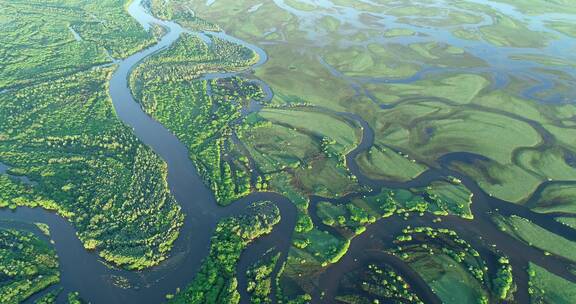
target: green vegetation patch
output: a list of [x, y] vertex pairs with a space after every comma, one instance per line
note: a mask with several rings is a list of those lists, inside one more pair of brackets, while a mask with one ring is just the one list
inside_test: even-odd
[[334, 146], [335, 153], [345, 154], [354, 148], [358, 144], [360, 135], [358, 129], [358, 127], [343, 119], [337, 116], [319, 112], [300, 110], [278, 109], [265, 109], [258, 113], [264, 118], [276, 124], [286, 125], [303, 133], [311, 134], [315, 137], [319, 137], [325, 141], [330, 142], [335, 141], [330, 145]]
[[172, 20], [189, 29], [197, 31], [214, 31], [216, 32], [221, 30], [219, 26], [201, 18], [197, 17], [193, 10], [189, 8], [187, 0], [174, 0], [170, 1], [160, 0], [149, 0], [148, 6], [153, 15], [159, 18], [167, 20]]
[[266, 173], [275, 171], [279, 169], [295, 168], [310, 161], [314, 156], [319, 154], [321, 149], [320, 144], [307, 134], [301, 133], [286, 126], [279, 125], [268, 123], [245, 130], [242, 137], [261, 171]]
[[[537, 145], [541, 140], [539, 134], [528, 124], [505, 116], [486, 112], [474, 111], [461, 111], [445, 119], [421, 122], [417, 127], [412, 129], [409, 146], [411, 150], [417, 150], [419, 155], [433, 155], [437, 157], [452, 152], [469, 152], [485, 156], [502, 164], [511, 163], [512, 152], [519, 147], [529, 147]], [[432, 135], [421, 134], [427, 128], [431, 129]]]
[[278, 208], [272, 202], [257, 202], [250, 206], [249, 214], [227, 218], [221, 221], [218, 225], [211, 241], [210, 254], [203, 262], [198, 274], [185, 290], [175, 295], [168, 295], [169, 303], [239, 303], [240, 295], [237, 290], [236, 265], [243, 250], [254, 240], [271, 232], [273, 228], [280, 220], [280, 214]]
[[260, 171], [267, 173], [285, 172], [291, 176], [291, 182], [295, 189], [303, 194], [314, 194], [329, 197], [336, 197], [344, 195], [358, 188], [357, 182], [345, 166], [345, 155], [357, 145], [359, 134], [354, 124], [335, 115], [304, 109], [295, 110], [271, 109], [266, 108], [258, 114], [263, 120], [252, 124], [242, 130], [241, 136]]
[[269, 253], [260, 259], [247, 270], [246, 274], [248, 282], [247, 290], [251, 296], [250, 301], [255, 304], [262, 303], [272, 303], [272, 299], [270, 297], [272, 286], [272, 274], [280, 256], [280, 253], [273, 254]]
[[405, 261], [415, 270], [419, 273], [423, 280], [427, 282], [433, 290], [444, 303], [482, 303], [490, 298], [488, 276], [486, 265], [476, 250], [463, 240], [458, 238], [455, 232], [445, 229], [434, 229], [427, 227], [405, 228], [404, 233], [396, 238], [397, 248], [390, 251]]
[[67, 303], [70, 304], [83, 304], [88, 303], [81, 297], [80, 293], [75, 291], [76, 292], [72, 292], [68, 293], [67, 298]]
[[530, 302], [533, 303], [544, 303], [567, 304], [574, 303], [576, 300], [576, 292], [575, 283], [566, 280], [549, 272], [543, 268], [533, 263], [530, 263], [528, 271], [530, 278], [529, 284]]
[[566, 162], [567, 156], [564, 150], [555, 148], [557, 149], [549, 149], [542, 151], [534, 149], [523, 149], [518, 155], [518, 165], [530, 172], [532, 172], [540, 176], [544, 179], [555, 180], [576, 180], [576, 168], [572, 167]]
[[18, 303], [23, 302], [32, 295], [43, 290], [48, 287], [59, 282], [59, 276], [58, 259], [54, 250], [48, 243], [40, 239], [32, 233], [11, 229], [0, 228], [0, 274], [2, 278], [2, 282], [0, 285], [0, 302], [5, 303]]
[[574, 229], [576, 229], [576, 217], [557, 217], [556, 220]]
[[336, 300], [345, 303], [353, 304], [386, 302], [386, 300], [402, 303], [406, 303], [423, 304], [423, 302], [412, 289], [410, 285], [391, 267], [387, 265], [369, 264], [368, 266], [346, 274], [340, 283], [339, 291]]
[[480, 160], [478, 159], [471, 162], [452, 162], [451, 166], [455, 169], [460, 171], [471, 177], [479, 183], [480, 187], [490, 195], [498, 198], [512, 202], [519, 203], [526, 201], [534, 192], [543, 180], [539, 177], [534, 175], [515, 165], [510, 164], [506, 165], [502, 165], [496, 162], [488, 160]]
[[531, 30], [524, 21], [518, 20], [494, 10], [486, 5], [470, 3], [466, 3], [458, 5], [460, 6], [483, 11], [493, 16], [494, 23], [480, 27], [478, 31], [463, 29], [455, 30], [453, 34], [458, 37], [463, 39], [484, 40], [498, 47], [538, 48], [545, 47], [549, 41], [555, 38], [554, 35], [546, 32], [540, 32]]
[[514, 215], [509, 217], [498, 216], [494, 216], [493, 219], [500, 229], [523, 242], [529, 245], [540, 249], [546, 252], [554, 254], [576, 262], [576, 253], [573, 249], [576, 244], [571, 241], [553, 233], [533, 223], [526, 219]]
[[383, 85], [369, 84], [365, 86], [377, 95], [380, 100], [388, 103], [393, 102], [399, 99], [420, 96], [427, 96], [451, 100], [456, 103], [465, 104], [470, 102], [479, 95], [479, 93], [489, 85], [489, 81], [483, 76], [472, 74], [458, 74], [452, 75], [436, 77], [429, 79], [420, 80], [409, 84], [391, 84]]
[[48, 292], [35, 301], [34, 300], [34, 304], [55, 304], [57, 299], [57, 298], [62, 291], [63, 287], [59, 287], [52, 290]]
[[427, 167], [410, 158], [406, 155], [386, 147], [380, 147], [379, 145], [375, 145], [366, 152], [360, 154], [356, 157], [356, 161], [363, 174], [373, 179], [390, 180], [404, 182], [415, 178], [419, 175], [426, 171]]
[[190, 157], [196, 166], [205, 183], [213, 190], [219, 203], [225, 205], [251, 192], [256, 185], [251, 185], [249, 170], [245, 164], [230, 161], [224, 157], [229, 152], [233, 151], [236, 143], [232, 141], [232, 134], [237, 131], [242, 122], [241, 108], [251, 100], [260, 100], [263, 96], [262, 89], [253, 82], [237, 77], [206, 81], [197, 78], [208, 73], [231, 72], [245, 69], [258, 60], [258, 55], [251, 50], [240, 45], [212, 36], [208, 37], [212, 40], [210, 46], [196, 35], [184, 34], [175, 44], [168, 49], [149, 58], [136, 68], [130, 78], [131, 87], [145, 111], [169, 129], [188, 146]]
[[440, 210], [435, 213], [444, 211], [446, 214], [455, 214], [465, 218], [472, 219], [473, 215], [470, 206], [472, 203], [472, 197], [473, 195], [470, 190], [460, 183], [453, 183], [441, 181], [430, 183], [430, 185], [424, 191], [428, 197]]
[[[49, 4], [44, 1], [10, 1], [2, 0], [1, 4], [0, 21], [4, 18], [11, 21], [2, 24], [3, 34], [0, 38], [1, 49], [0, 54], [0, 88], [19, 86], [45, 81], [72, 74], [97, 65], [111, 62], [107, 55], [108, 51], [113, 57], [123, 58], [157, 41], [151, 33], [146, 32], [124, 9], [125, 0], [105, 0], [96, 2], [83, 0], [75, 1], [53, 0]], [[78, 41], [70, 31], [76, 32], [80, 37]]]
[[111, 69], [95, 69], [50, 82], [0, 94], [0, 161], [10, 165], [13, 172], [29, 178], [33, 183], [26, 184], [19, 180], [0, 174], [0, 207], [14, 208], [18, 206], [39, 207], [55, 211], [70, 220], [86, 249], [92, 250], [96, 249], [105, 260], [131, 269], [140, 269], [154, 265], [165, 259], [178, 233], [184, 218], [166, 183], [167, 171], [165, 163], [135, 137], [131, 130], [119, 121], [115, 114], [107, 93], [107, 84]]

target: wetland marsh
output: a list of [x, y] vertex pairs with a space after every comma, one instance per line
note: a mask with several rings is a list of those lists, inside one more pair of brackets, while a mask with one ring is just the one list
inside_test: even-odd
[[390, 303], [570, 303], [576, 301], [575, 242], [576, 159], [575, 38], [569, 26], [576, 25], [576, 6], [566, 0], [415, 1], [279, 0], [268, 1], [106, 0], [100, 6], [88, 1], [1, 1], [0, 22], [6, 29], [0, 54], [0, 230], [3, 237], [1, 299], [6, 302], [51, 303]]

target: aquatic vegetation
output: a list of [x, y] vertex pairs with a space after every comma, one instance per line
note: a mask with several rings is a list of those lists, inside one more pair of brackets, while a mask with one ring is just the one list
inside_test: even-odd
[[503, 231], [520, 240], [549, 254], [554, 254], [576, 262], [576, 253], [571, 249], [575, 246], [574, 242], [559, 235], [553, 233], [524, 218], [514, 215], [507, 217], [496, 215], [492, 218], [502, 231]]
[[342, 196], [358, 188], [355, 179], [345, 167], [345, 159], [347, 154], [356, 147], [359, 141], [356, 126], [351, 122], [336, 115], [304, 107], [285, 109], [263, 109], [257, 114], [265, 121], [259, 121], [251, 125], [241, 133], [241, 137], [255, 161], [257, 167], [263, 172], [277, 172], [281, 170], [291, 175], [292, 183], [298, 185], [298, 191], [303, 194], [312, 194], [333, 197]]
[[545, 269], [533, 263], [530, 263], [528, 270], [530, 278], [529, 284], [530, 302], [533, 303], [553, 303], [564, 304], [573, 303], [576, 299], [576, 295], [574, 287], [574, 283], [566, 280], [549, 272]]
[[59, 282], [60, 276], [58, 265], [58, 259], [55, 252], [48, 243], [29, 232], [12, 229], [0, 228], [0, 273], [2, 277], [2, 283], [0, 287], [0, 302], [5, 303], [18, 303], [22, 302], [32, 295], [43, 290], [48, 287]]
[[356, 161], [363, 174], [373, 179], [397, 181], [403, 182], [414, 179], [419, 175], [426, 171], [427, 167], [413, 159], [410, 159], [408, 155], [393, 150], [387, 147], [382, 147], [379, 145], [375, 145], [369, 150], [356, 156]]
[[48, 292], [34, 302], [34, 304], [55, 304], [57, 298], [62, 291], [63, 287], [59, 287], [52, 290]]
[[424, 303], [414, 292], [409, 284], [389, 265], [370, 264], [366, 266], [345, 275], [340, 283], [342, 287], [340, 293], [335, 299], [341, 302], [353, 304], [364, 303], [378, 303], [382, 301], [390, 300], [396, 302], [405, 302], [419, 304]]
[[272, 282], [272, 274], [280, 256], [280, 253], [268, 253], [267, 255], [258, 260], [258, 262], [251, 266], [246, 273], [248, 281], [247, 291], [251, 294], [250, 302], [255, 304], [264, 303], [272, 303], [272, 299], [270, 297]]
[[489, 299], [489, 287], [487, 267], [485, 262], [476, 250], [465, 241], [459, 238], [455, 232], [445, 229], [435, 229], [428, 227], [404, 228], [403, 234], [396, 237], [397, 247], [389, 251], [404, 260], [421, 276], [444, 303], [480, 303]]
[[78, 293], [80, 292], [69, 292], [67, 296], [67, 303], [70, 304], [82, 304], [87, 303], [80, 297], [82, 296]]
[[279, 210], [275, 205], [269, 202], [257, 202], [252, 205], [248, 215], [241, 215], [224, 219], [218, 225], [211, 241], [210, 254], [204, 261], [197, 275], [187, 288], [173, 296], [169, 303], [239, 303], [240, 297], [237, 290], [236, 265], [241, 253], [251, 242], [260, 237], [271, 232], [273, 228], [280, 220]]

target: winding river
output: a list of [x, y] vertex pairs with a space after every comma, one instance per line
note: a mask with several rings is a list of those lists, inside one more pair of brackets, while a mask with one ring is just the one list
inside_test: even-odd
[[[296, 221], [296, 208], [286, 197], [276, 193], [254, 193], [226, 207], [218, 206], [211, 191], [206, 187], [190, 159], [187, 148], [169, 130], [146, 114], [134, 99], [128, 86], [128, 77], [133, 68], [148, 57], [171, 46], [185, 32], [196, 34], [208, 39], [208, 34], [248, 47], [259, 55], [259, 61], [252, 68], [264, 64], [268, 58], [262, 49], [223, 33], [206, 33], [190, 32], [174, 22], [156, 19], [143, 8], [140, 0], [134, 0], [128, 8], [129, 13], [146, 28], [155, 23], [169, 30], [157, 44], [116, 63], [118, 67], [111, 78], [109, 92], [118, 117], [131, 128], [141, 141], [152, 148], [168, 165], [168, 181], [170, 188], [186, 215], [185, 221], [170, 257], [160, 265], [143, 271], [133, 272], [114, 268], [102, 262], [96, 252], [86, 251], [76, 236], [73, 226], [64, 219], [54, 214], [40, 209], [20, 208], [16, 211], [0, 210], [0, 219], [16, 220], [28, 223], [41, 222], [49, 224], [60, 262], [62, 292], [57, 301], [64, 302], [67, 291], [78, 291], [85, 299], [94, 303], [158, 303], [165, 300], [165, 295], [185, 286], [191, 281], [198, 270], [202, 260], [208, 253], [210, 238], [219, 220], [225, 217], [243, 213], [249, 202], [263, 200], [273, 201], [281, 211], [282, 219], [271, 234], [257, 240], [243, 252], [238, 267], [239, 290], [244, 304], [247, 300], [245, 270], [265, 252], [273, 247], [282, 254], [281, 261], [286, 259]], [[471, 221], [451, 216], [447, 217], [440, 223], [432, 223], [432, 216], [412, 217], [407, 220], [394, 217], [370, 225], [366, 232], [353, 240], [349, 251], [340, 262], [329, 267], [320, 277], [313, 302], [333, 302], [338, 289], [339, 280], [344, 274], [369, 262], [386, 262], [402, 274], [425, 303], [439, 303], [439, 300], [421, 278], [402, 261], [378, 251], [379, 239], [390, 239], [406, 225], [428, 225], [456, 230], [460, 236], [471, 243], [491, 263], [489, 245], [494, 244], [510, 258], [515, 270], [515, 276], [520, 287], [527, 287], [527, 277], [522, 270], [530, 260], [569, 280], [576, 281], [576, 276], [566, 269], [568, 262], [555, 256], [545, 256], [543, 252], [528, 246], [498, 230], [490, 220], [490, 214], [497, 211], [505, 215], [516, 214], [529, 219], [547, 229], [572, 240], [576, 240], [574, 230], [560, 224], [549, 217], [534, 213], [523, 207], [495, 199], [483, 192], [473, 180], [449, 169], [447, 164], [452, 160], [465, 159], [471, 155], [454, 154], [444, 157], [442, 167], [431, 169], [410, 182], [394, 183], [371, 179], [362, 174], [355, 161], [356, 156], [370, 149], [374, 140], [373, 129], [359, 116], [348, 113], [334, 113], [361, 125], [363, 132], [361, 142], [347, 157], [347, 164], [351, 172], [358, 177], [359, 183], [373, 189], [364, 193], [355, 193], [339, 199], [311, 197], [310, 211], [314, 224], [322, 230], [333, 230], [321, 222], [315, 212], [317, 202], [324, 199], [340, 205], [353, 197], [374, 195], [383, 187], [399, 188], [420, 187], [449, 176], [457, 176], [474, 194], [473, 212], [476, 218]], [[240, 73], [205, 74], [203, 80], [233, 76]], [[518, 292], [518, 299], [522, 302], [528, 298], [527, 292]], [[269, 98], [273, 92], [261, 81]], [[8, 169], [0, 163], [0, 174]], [[279, 272], [280, 262], [273, 273]], [[321, 298], [320, 291], [327, 292]]]
[[[186, 30], [176, 23], [157, 19], [150, 15], [142, 5], [141, 0], [134, 0], [128, 8], [130, 15], [136, 19], [147, 29], [152, 23], [163, 27], [168, 31], [157, 44], [116, 63], [118, 66], [110, 81], [109, 92], [117, 115], [126, 124], [131, 127], [138, 138], [156, 152], [167, 164], [170, 190], [182, 207], [182, 211], [186, 216], [185, 221], [170, 257], [160, 265], [144, 271], [135, 272], [118, 269], [105, 264], [95, 252], [86, 251], [76, 236], [73, 226], [61, 217], [41, 209], [19, 208], [16, 212], [4, 209], [0, 211], [0, 218], [28, 222], [43, 222], [50, 226], [61, 266], [61, 285], [65, 288], [58, 301], [63, 303], [65, 294], [70, 291], [78, 291], [85, 299], [95, 303], [158, 303], [164, 301], [166, 294], [175, 292], [177, 287], [185, 287], [192, 279], [197, 272], [203, 258], [207, 256], [210, 238], [219, 220], [225, 217], [241, 214], [250, 202], [266, 200], [275, 202], [282, 215], [282, 220], [271, 234], [256, 241], [250, 250], [254, 256], [258, 256], [272, 246], [287, 252], [296, 217], [295, 206], [287, 198], [275, 193], [255, 193], [239, 200], [225, 208], [218, 205], [210, 189], [206, 187], [189, 157], [187, 148], [166, 128], [146, 114], [134, 99], [128, 86], [128, 77], [133, 68], [148, 57], [171, 46], [185, 32], [197, 34], [205, 39], [209, 39], [207, 34], [239, 44], [251, 49], [259, 55], [259, 60], [252, 68], [256, 67], [266, 62], [267, 58], [266, 53], [261, 49], [221, 32], [195, 33]], [[202, 79], [213, 79], [233, 76], [239, 73], [214, 73], [204, 75]], [[1, 170], [6, 171], [6, 166], [2, 166]], [[27, 302], [33, 302], [35, 296]], [[245, 291], [242, 299], [246, 299]]]

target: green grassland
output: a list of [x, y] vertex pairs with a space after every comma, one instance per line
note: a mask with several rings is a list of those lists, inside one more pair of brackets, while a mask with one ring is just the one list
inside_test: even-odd
[[576, 37], [576, 30], [572, 24], [568, 22], [557, 21], [555, 22], [550, 22], [547, 26], [566, 35], [568, 35], [572, 37]]
[[106, 92], [110, 69], [95, 69], [50, 82], [27, 87], [0, 95], [0, 160], [11, 166], [12, 173], [25, 176], [37, 184], [30, 185], [4, 175], [0, 176], [0, 206], [15, 208], [19, 206], [41, 207], [55, 211], [70, 220], [77, 229], [79, 238], [87, 249], [97, 249], [105, 260], [128, 268], [139, 269], [157, 264], [166, 257], [183, 221], [183, 216], [178, 205], [170, 194], [166, 180], [166, 166], [151, 150], [140, 143], [129, 129], [116, 118], [109, 98]]
[[521, 11], [531, 15], [536, 15], [544, 13], [562, 12], [565, 13], [576, 13], [576, 8], [570, 0], [559, 0], [545, 1], [539, 0], [535, 1], [527, 0], [496, 0], [499, 2], [510, 4], [517, 8]]
[[576, 218], [574, 217], [557, 217], [556, 219], [557, 221], [574, 229], [576, 229]]
[[576, 213], [576, 188], [572, 185], [550, 184], [545, 187], [540, 196], [534, 203], [534, 205], [526, 206], [533, 209], [534, 211], [543, 213], [556, 212]]
[[573, 283], [565, 280], [530, 262], [528, 272], [530, 276], [529, 289], [531, 303], [550, 303], [565, 304], [574, 303], [576, 300], [576, 291]]
[[440, 45], [431, 41], [430, 43], [417, 43], [406, 46], [393, 44], [387, 45], [372, 43], [365, 48], [361, 47], [352, 47], [345, 49], [339, 49], [327, 51], [323, 57], [329, 65], [335, 68], [347, 76], [353, 77], [362, 76], [372, 77], [403, 78], [411, 76], [417, 72], [420, 68], [419, 62], [425, 62], [439, 66], [454, 65], [465, 67], [483, 66], [483, 63], [474, 57], [464, 53], [454, 53], [454, 48], [449, 48], [444, 45]]
[[407, 181], [412, 179], [424, 172], [428, 167], [412, 159], [409, 159], [407, 156], [386, 147], [381, 147], [378, 145], [374, 145], [371, 149], [366, 152], [360, 154], [355, 158], [363, 174], [373, 179], [378, 179], [396, 181]]
[[[547, 105], [542, 105], [515, 97], [505, 90], [486, 92], [487, 81], [482, 77], [466, 75], [449, 75], [433, 81], [427, 80], [418, 81], [412, 84], [388, 84], [381, 87], [382, 92], [399, 92], [390, 94], [383, 102], [395, 104], [394, 108], [383, 110], [380, 116], [372, 116], [368, 121], [374, 126], [376, 135], [376, 144], [391, 147], [402, 152], [407, 158], [419, 163], [432, 165], [441, 157], [452, 152], [469, 152], [480, 156], [472, 162], [452, 161], [453, 168], [474, 177], [486, 192], [496, 197], [515, 202], [524, 202], [542, 182], [550, 179], [557, 180], [573, 180], [575, 171], [565, 160], [565, 154], [576, 149], [571, 139], [574, 135], [572, 128], [563, 126], [559, 121], [572, 117], [573, 107], [566, 105], [561, 109]], [[539, 125], [554, 136], [557, 141], [549, 148], [544, 150], [536, 147], [542, 142], [542, 137], [532, 125], [528, 124], [531, 120], [533, 125]], [[366, 155], [361, 155], [360, 164], [364, 171], [375, 176], [377, 171], [365, 159]], [[515, 87], [518, 82], [514, 80], [511, 85]], [[380, 166], [385, 166], [386, 162], [382, 161]]]
[[21, 303], [34, 294], [41, 291], [50, 286], [59, 282], [60, 278], [58, 266], [58, 259], [54, 250], [46, 241], [40, 239], [32, 233], [13, 229], [0, 228], [0, 273], [2, 277], [2, 284], [0, 284], [0, 302], [5, 303]]
[[315, 137], [319, 137], [326, 141], [330, 142], [335, 141], [331, 145], [335, 152], [341, 154], [346, 154], [356, 146], [359, 141], [360, 134], [358, 134], [357, 127], [335, 115], [326, 114], [319, 112], [282, 109], [265, 109], [259, 112], [259, 115], [275, 124], [287, 125], [301, 133], [310, 134]]
[[513, 164], [502, 165], [494, 161], [488, 160], [475, 160], [470, 163], [454, 161], [450, 167], [472, 177], [489, 195], [512, 202], [519, 203], [525, 202], [534, 192], [544, 180]]
[[284, 171], [291, 175], [293, 185], [303, 194], [313, 194], [331, 197], [341, 196], [358, 188], [357, 184], [344, 165], [345, 155], [357, 145], [360, 136], [358, 127], [347, 121], [337, 116], [315, 111], [304, 107], [296, 109], [264, 109], [257, 114], [262, 119], [247, 129], [242, 131], [242, 138], [255, 161], [258, 168], [263, 172], [271, 172]]
[[247, 130], [242, 133], [242, 137], [260, 169], [262, 171], [266, 173], [270, 173], [280, 169], [290, 168], [295, 168], [311, 159], [321, 152], [319, 144], [311, 136], [296, 131], [286, 126], [271, 124], [266, 124]]
[[564, 151], [556, 148], [543, 151], [533, 150], [523, 150], [518, 156], [518, 165], [528, 171], [539, 175], [543, 178], [555, 180], [576, 180], [576, 169], [566, 163]]
[[457, 5], [460, 7], [468, 8], [486, 12], [494, 18], [495, 23], [493, 24], [480, 27], [478, 31], [473, 31], [461, 29], [454, 31], [454, 35], [462, 39], [479, 40], [483, 40], [496, 46], [503, 47], [536, 48], [545, 47], [551, 39], [555, 38], [551, 33], [532, 31], [524, 22], [510, 17], [494, 10], [485, 5], [469, 3], [465, 3]]
[[280, 45], [276, 46], [271, 46], [266, 49], [271, 59], [260, 69], [256, 70], [256, 76], [265, 81], [274, 88], [276, 96], [273, 102], [280, 105], [291, 104], [311, 104], [326, 107], [336, 111], [345, 110], [350, 100], [354, 95], [354, 91], [350, 88], [344, 80], [333, 75], [320, 62], [316, 56], [312, 54], [302, 54], [296, 49], [287, 48]]
[[575, 245], [574, 242], [557, 235], [533, 223], [526, 219], [517, 216], [513, 216], [505, 218], [501, 216], [494, 216], [493, 219], [503, 231], [524, 242], [543, 251], [548, 252], [563, 257], [572, 261], [576, 261], [576, 254], [573, 249]]
[[383, 86], [379, 84], [367, 84], [366, 87], [372, 91], [378, 98], [381, 102], [392, 103], [397, 101], [402, 98], [406, 98], [420, 96], [434, 97], [448, 99], [456, 103], [460, 103], [464, 104], [469, 103], [477, 97], [481, 91], [489, 85], [489, 81], [480, 75], [470, 74], [458, 74], [442, 77], [422, 80], [409, 84], [392, 84]]
[[393, 37], [406, 36], [412, 36], [417, 34], [417, 33], [409, 29], [399, 28], [394, 28], [389, 30], [384, 33], [384, 36], [389, 38]]
[[[469, 152], [485, 156], [502, 164], [510, 164], [513, 150], [519, 147], [529, 147], [537, 145], [541, 140], [539, 134], [526, 123], [493, 113], [468, 110], [461, 110], [445, 118], [430, 120], [419, 120], [409, 128], [410, 135], [406, 138], [400, 138], [400, 141], [389, 141], [385, 138], [377, 139], [406, 151], [410, 151], [409, 155], [418, 159], [435, 160], [445, 154], [452, 152]], [[387, 115], [382, 115], [383, 119], [388, 119]], [[383, 137], [387, 133], [377, 133]], [[395, 115], [393, 110], [390, 115]]]
[[433, 210], [438, 213], [455, 214], [467, 218], [472, 218], [473, 216], [470, 206], [472, 203], [472, 198], [473, 194], [463, 185], [440, 181], [438, 181], [430, 184], [424, 191], [431, 200], [435, 202], [437, 210]]
[[417, 4], [412, 1], [404, 1], [398, 1], [398, 3], [402, 5], [393, 6], [388, 10], [390, 14], [400, 18], [399, 19], [402, 23], [423, 25], [430, 26], [450, 26], [457, 25], [474, 24], [480, 21], [479, 17], [466, 12], [451, 10], [446, 7], [430, 6], [424, 1]]

